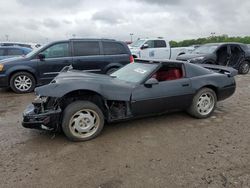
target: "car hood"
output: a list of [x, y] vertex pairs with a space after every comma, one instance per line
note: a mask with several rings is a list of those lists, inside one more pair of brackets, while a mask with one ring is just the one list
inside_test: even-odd
[[64, 72], [60, 73], [50, 84], [36, 88], [36, 94], [41, 96], [58, 97], [62, 97], [67, 94], [74, 91], [81, 90], [85, 90], [95, 92], [109, 100], [122, 100], [129, 101], [133, 89], [135, 88], [136, 84], [126, 82], [112, 77], [108, 75], [90, 73], [79, 71], [71, 70], [73, 71]]
[[206, 54], [201, 54], [192, 53], [188, 54], [184, 54], [177, 57], [177, 60], [186, 60], [184, 61], [199, 57], [204, 57], [208, 55]]
[[18, 57], [13, 57], [5, 59], [0, 60], [0, 64], [11, 64], [19, 62], [21, 62], [27, 59], [28, 58], [26, 58], [22, 56], [16, 56]]

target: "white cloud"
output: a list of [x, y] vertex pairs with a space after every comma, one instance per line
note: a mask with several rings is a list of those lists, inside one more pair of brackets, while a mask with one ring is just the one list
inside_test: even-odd
[[208, 36], [212, 32], [216, 32], [216, 34], [243, 35], [250, 35], [249, 16], [250, 18], [250, 2], [247, 0], [219, 0], [215, 1], [207, 0], [192, 0], [188, 1], [180, 0], [116, 0], [108, 0], [104, 1], [100, 0], [94, 0], [90, 1], [84, 0], [73, 0], [69, 1], [61, 0], [36, 0], [32, 1], [28, 0], [9, 0], [0, 2], [0, 10], [1, 14], [0, 21], [0, 40], [5, 40], [7, 34], [10, 40], [15, 41], [21, 41], [44, 42], [47, 40], [57, 40], [72, 37], [73, 33], [78, 37], [90, 37], [113, 38], [121, 40], [130, 40], [129, 34], [134, 32], [134, 38], [141, 37], [156, 37], [161, 36], [166, 37], [170, 40], [179, 40], [189, 38], [194, 38]]

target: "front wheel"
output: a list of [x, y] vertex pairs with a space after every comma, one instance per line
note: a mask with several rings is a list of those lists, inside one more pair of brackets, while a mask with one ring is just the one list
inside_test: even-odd
[[27, 72], [17, 72], [11, 77], [10, 82], [10, 86], [12, 90], [16, 93], [20, 93], [18, 94], [24, 93], [28, 93], [33, 91], [35, 87], [35, 80], [34, 76]]
[[200, 119], [210, 117], [213, 112], [216, 106], [217, 100], [216, 94], [215, 93], [212, 89], [208, 88], [204, 88], [200, 90], [194, 97], [191, 105], [187, 111], [191, 116], [195, 117]]
[[249, 72], [250, 68], [250, 63], [246, 61], [244, 61], [240, 64], [239, 68], [238, 72], [240, 73], [238, 74], [247, 74]]
[[87, 101], [75, 101], [67, 106], [63, 114], [62, 128], [65, 135], [72, 141], [86, 141], [94, 138], [102, 131], [104, 124], [104, 116], [102, 112], [98, 106], [91, 102]]

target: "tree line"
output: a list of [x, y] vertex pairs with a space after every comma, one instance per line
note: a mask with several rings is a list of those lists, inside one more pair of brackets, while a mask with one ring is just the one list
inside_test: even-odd
[[185, 47], [193, 45], [200, 45], [208, 43], [212, 43], [227, 42], [238, 42], [246, 44], [250, 44], [250, 36], [240, 37], [230, 37], [227, 35], [222, 35], [220, 36], [213, 36], [205, 38], [192, 39], [188, 40], [178, 41], [180, 42], [174, 41], [170, 41], [171, 47]]

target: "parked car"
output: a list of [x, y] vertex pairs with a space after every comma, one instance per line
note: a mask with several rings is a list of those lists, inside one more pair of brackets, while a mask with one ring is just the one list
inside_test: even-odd
[[32, 51], [32, 49], [23, 47], [19, 47], [7, 46], [0, 46], [0, 60], [1, 60], [13, 57], [22, 56], [26, 55]]
[[240, 74], [246, 74], [249, 72], [250, 66], [250, 51], [247, 45], [239, 43], [211, 43], [199, 47], [197, 48], [192, 52], [191, 53], [182, 55], [177, 58], [177, 60], [188, 61], [191, 63], [208, 64], [212, 64], [225, 66], [229, 66], [234, 68], [237, 69]]
[[12, 59], [8, 59], [0, 62], [0, 87], [10, 87], [15, 93], [24, 93], [33, 91], [35, 87], [49, 83], [60, 71], [64, 66], [71, 65], [76, 69], [90, 71], [100, 73], [110, 73], [119, 68], [133, 61], [133, 58], [126, 44], [118, 41], [105, 39], [73, 39], [69, 40], [54, 42], [44, 46], [39, 49], [34, 51], [23, 57]]
[[140, 39], [129, 45], [129, 47], [134, 58], [147, 59], [167, 59], [176, 60], [177, 56], [184, 54], [191, 51], [194, 48], [186, 47], [171, 48], [170, 44], [166, 39], [162, 38], [152, 38], [150, 39]]
[[41, 47], [41, 44], [35, 43], [30, 43], [16, 42], [0, 42], [0, 46], [16, 46], [23, 47], [27, 48], [34, 49]]
[[235, 81], [234, 76], [238, 73], [235, 69], [228, 67], [224, 67], [213, 65], [203, 65], [203, 67], [189, 63], [173, 61], [166, 61], [162, 62], [156, 61], [153, 62], [141, 60], [136, 60], [136, 62], [129, 64], [109, 75], [94, 74], [76, 70], [68, 70], [59, 74], [50, 84], [36, 88], [35, 92], [38, 97], [34, 103], [28, 106], [24, 113], [22, 125], [27, 128], [50, 130], [56, 131], [62, 129], [66, 136], [73, 141], [82, 141], [91, 139], [95, 137], [101, 132], [105, 122], [112, 122], [131, 119], [151, 115], [155, 115], [177, 110], [185, 110], [192, 116], [196, 118], [208, 118], [213, 112], [217, 102], [225, 99], [231, 96], [235, 91]]

